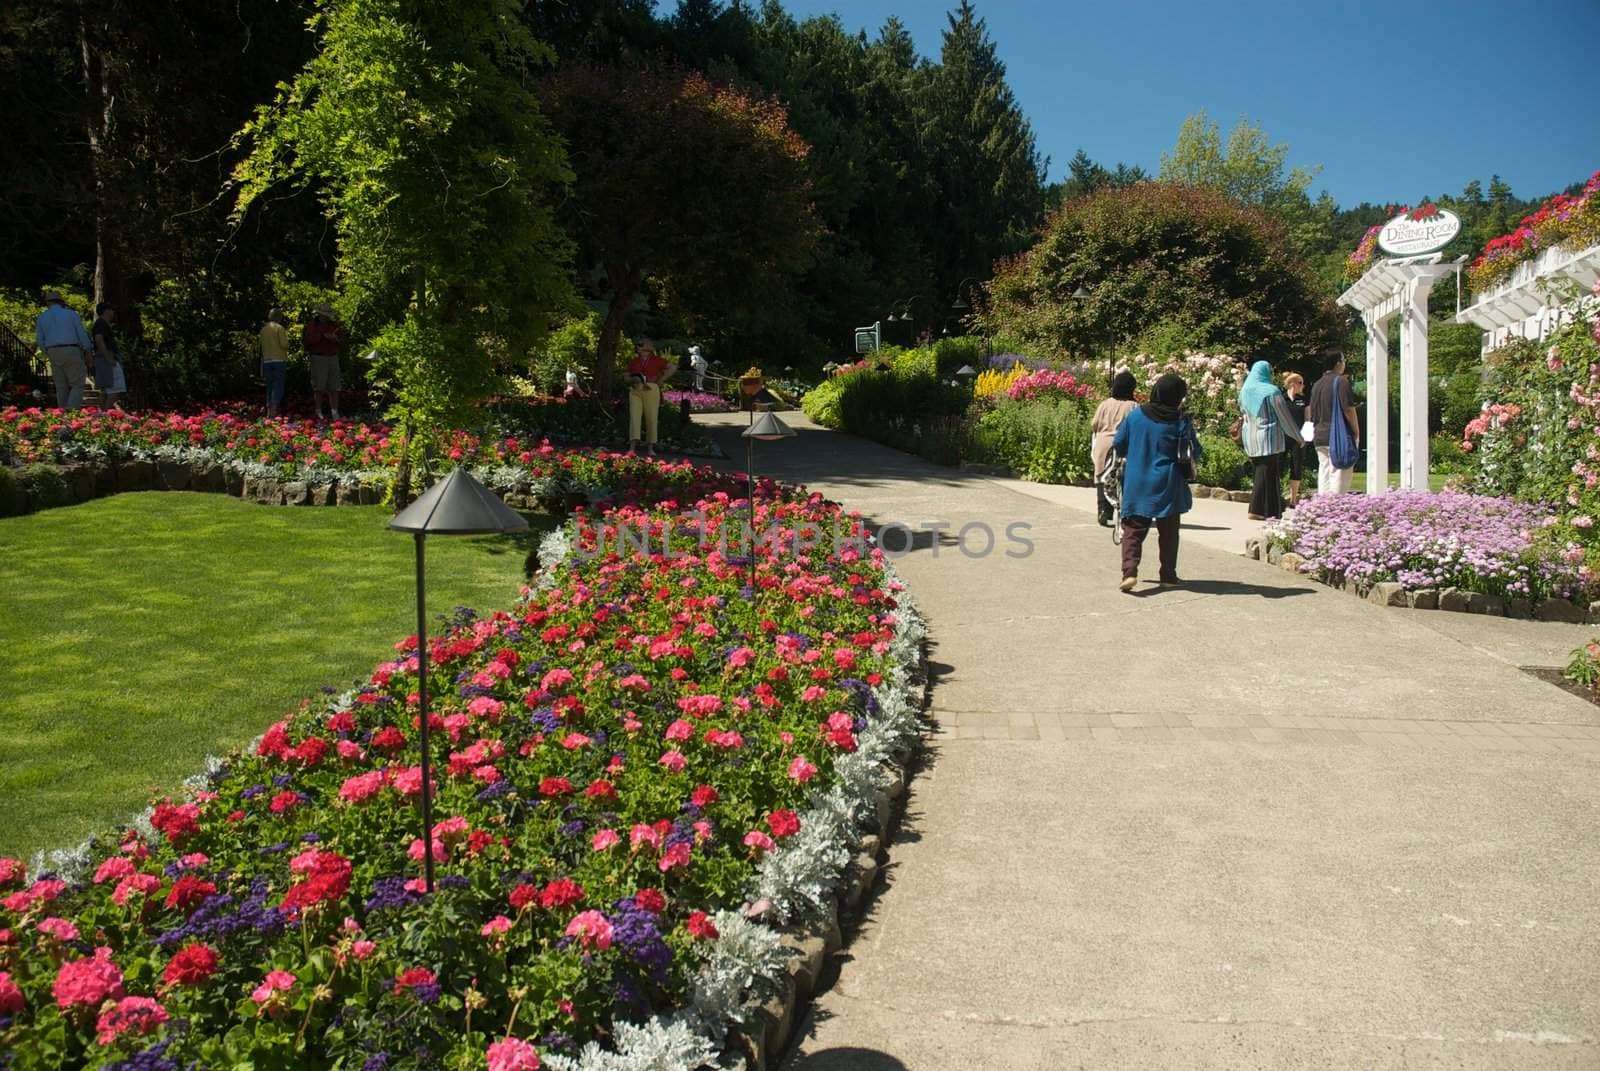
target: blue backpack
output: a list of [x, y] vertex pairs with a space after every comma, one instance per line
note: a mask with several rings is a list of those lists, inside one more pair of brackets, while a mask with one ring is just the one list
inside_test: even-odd
[[1335, 383], [1330, 416], [1328, 443], [1330, 461], [1336, 469], [1349, 469], [1354, 467], [1359, 459], [1359, 450], [1352, 435], [1339, 402], [1338, 383]]

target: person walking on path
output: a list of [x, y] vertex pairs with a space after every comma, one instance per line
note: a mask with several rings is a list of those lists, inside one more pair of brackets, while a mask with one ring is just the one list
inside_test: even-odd
[[658, 355], [651, 339], [640, 339], [635, 357], [628, 363], [625, 370], [629, 384], [629, 454], [634, 454], [643, 434], [647, 454], [654, 457], [658, 431], [658, 417], [662, 385], [668, 376], [670, 364]]
[[1351, 441], [1358, 452], [1360, 444], [1360, 428], [1351, 387], [1345, 375], [1345, 361], [1341, 354], [1331, 354], [1326, 361], [1324, 373], [1312, 388], [1309, 406], [1310, 419], [1314, 422], [1314, 442], [1319, 461], [1317, 495], [1344, 493], [1349, 491], [1354, 468], [1353, 463], [1346, 467], [1336, 467], [1330, 452], [1330, 433], [1335, 416], [1346, 421]]
[[1138, 406], [1133, 397], [1137, 382], [1131, 372], [1124, 370], [1115, 375], [1111, 384], [1110, 397], [1100, 403], [1093, 416], [1091, 453], [1096, 486], [1098, 521], [1103, 526], [1111, 526], [1113, 512], [1100, 481], [1111, 460], [1112, 446], [1116, 431], [1128, 414]]
[[1122, 592], [1132, 592], [1137, 585], [1143, 543], [1152, 525], [1158, 530], [1160, 566], [1158, 583], [1166, 586], [1181, 583], [1177, 571], [1181, 514], [1193, 507], [1189, 483], [1193, 466], [1203, 455], [1192, 422], [1181, 407], [1189, 389], [1182, 377], [1169, 373], [1160, 377], [1152, 388], [1150, 401], [1131, 412], [1120, 424], [1113, 439], [1113, 451], [1127, 459], [1122, 495]]
[[86, 357], [94, 347], [78, 313], [68, 307], [60, 291], [51, 290], [43, 294], [45, 308], [36, 319], [35, 340], [38, 349], [47, 355], [50, 363], [58, 408], [75, 411], [82, 407], [87, 370]]
[[116, 319], [114, 310], [109, 303], [102, 302], [96, 306], [97, 317], [91, 331], [94, 354], [94, 380], [102, 399], [102, 408], [109, 410], [119, 406], [119, 398], [127, 389], [126, 375], [116, 343], [113, 327]]
[[268, 313], [260, 333], [261, 371], [266, 390], [266, 411], [269, 418], [277, 415], [281, 410], [284, 398], [288, 361], [288, 336], [284, 311], [275, 306]]
[[1273, 382], [1270, 362], [1259, 359], [1252, 365], [1239, 393], [1241, 443], [1253, 466], [1252, 493], [1247, 515], [1251, 521], [1282, 517], [1283, 509], [1281, 484], [1283, 455], [1290, 445], [1299, 441], [1299, 427], [1283, 393]]
[[317, 307], [312, 318], [304, 328], [302, 341], [309, 356], [314, 406], [318, 420], [323, 418], [323, 403], [325, 397], [333, 420], [340, 419], [338, 395], [341, 385], [339, 353], [343, 338], [343, 328], [334, 317], [331, 306], [324, 304]]
[[1284, 395], [1294, 422], [1287, 436], [1289, 440], [1288, 453], [1290, 464], [1290, 497], [1288, 505], [1291, 510], [1299, 505], [1308, 445], [1303, 439], [1300, 431], [1309, 417], [1309, 400], [1305, 392], [1304, 379], [1299, 373], [1291, 372], [1284, 377]]

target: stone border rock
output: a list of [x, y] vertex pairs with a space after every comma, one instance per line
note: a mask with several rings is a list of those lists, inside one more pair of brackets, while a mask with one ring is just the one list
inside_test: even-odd
[[1574, 624], [1600, 624], [1600, 601], [1591, 602], [1587, 608], [1568, 600], [1551, 597], [1540, 600], [1514, 599], [1453, 588], [1411, 590], [1396, 582], [1376, 582], [1353, 579], [1331, 582], [1301, 571], [1305, 558], [1255, 536], [1245, 540], [1245, 557], [1277, 566], [1285, 571], [1314, 580], [1328, 587], [1347, 592], [1380, 606], [1425, 610], [1439, 610], [1507, 617], [1515, 619]]
[[[9, 510], [0, 502], [0, 516], [29, 514], [38, 510], [68, 506], [121, 493], [153, 491], [186, 491], [224, 494], [265, 505], [298, 506], [382, 505], [389, 482], [353, 475], [310, 482], [255, 474], [227, 461], [210, 459], [183, 460], [162, 458], [31, 466], [10, 470], [14, 476], [30, 472], [31, 478], [15, 480], [14, 499]], [[569, 513], [573, 506], [586, 501], [578, 496], [552, 497], [532, 493], [531, 482], [496, 493], [512, 508], [528, 512]], [[48, 480], [37, 479], [41, 470], [50, 474]]]
[[1252, 492], [1246, 490], [1230, 490], [1222, 488], [1196, 484], [1192, 484], [1191, 489], [1195, 498], [1207, 498], [1245, 504], [1249, 504]]

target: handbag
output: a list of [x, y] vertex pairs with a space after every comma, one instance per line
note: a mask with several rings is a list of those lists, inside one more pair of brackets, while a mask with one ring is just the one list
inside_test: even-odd
[[[1353, 469], [1359, 459], [1359, 450], [1342, 412], [1335, 412], [1330, 421], [1328, 441], [1329, 460], [1334, 469]], [[1338, 400], [1336, 396], [1335, 400], [1336, 408]]]
[[1192, 450], [1192, 433], [1187, 419], [1180, 421], [1178, 426], [1179, 438], [1177, 457], [1178, 468], [1185, 481], [1191, 483], [1196, 481], [1197, 472]]
[[1314, 442], [1315, 436], [1315, 425], [1313, 421], [1308, 419], [1301, 426], [1299, 433], [1301, 438], [1304, 443], [1310, 443]]

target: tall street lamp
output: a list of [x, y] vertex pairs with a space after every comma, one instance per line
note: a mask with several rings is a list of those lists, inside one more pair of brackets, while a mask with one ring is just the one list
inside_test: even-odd
[[462, 468], [456, 468], [390, 521], [389, 530], [413, 532], [415, 543], [418, 663], [418, 689], [420, 713], [422, 834], [425, 888], [431, 894], [434, 888], [432, 800], [428, 676], [428, 648], [425, 609], [425, 540], [427, 535], [464, 535], [498, 533], [527, 530], [528, 520], [505, 506], [497, 496]]
[[747, 466], [750, 545], [750, 584], [752, 601], [756, 595], [756, 548], [755, 495], [756, 489], [753, 459], [754, 441], [771, 442], [794, 436], [795, 432], [772, 412], [768, 410], [762, 412], [741, 435], [747, 440]]

